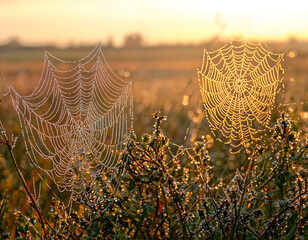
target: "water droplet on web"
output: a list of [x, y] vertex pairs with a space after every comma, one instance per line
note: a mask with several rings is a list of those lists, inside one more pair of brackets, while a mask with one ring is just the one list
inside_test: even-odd
[[[118, 78], [109, 66], [100, 48], [96, 47], [89, 55], [76, 61], [64, 61], [48, 53], [47, 60], [54, 61], [43, 69], [42, 78], [37, 85], [37, 89], [43, 89], [44, 95], [38, 90], [27, 96], [20, 96], [16, 91], [11, 91], [14, 108], [19, 113], [20, 123], [24, 132], [27, 151], [36, 167], [45, 172], [58, 187], [61, 192], [64, 188], [72, 193], [68, 204], [76, 200], [80, 193], [77, 189], [85, 190], [81, 180], [86, 177], [96, 174], [95, 170], [99, 172], [116, 166], [123, 144], [124, 135], [128, 135], [128, 127], [132, 117], [132, 99], [131, 95], [132, 81]], [[130, 73], [125, 70], [123, 76], [128, 77]], [[34, 130], [33, 122], [40, 127]], [[92, 80], [84, 74], [95, 76]], [[91, 149], [91, 155], [86, 155], [88, 149]], [[75, 174], [76, 181], [70, 181]], [[96, 170], [89, 169], [93, 164]], [[119, 117], [118, 112], [124, 113]], [[30, 112], [35, 112], [35, 114], [26, 114]]]

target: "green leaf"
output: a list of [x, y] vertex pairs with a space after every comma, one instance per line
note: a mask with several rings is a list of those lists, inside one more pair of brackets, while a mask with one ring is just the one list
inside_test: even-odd
[[117, 227], [117, 223], [116, 225], [115, 223], [111, 221], [114, 226], [116, 229], [118, 236], [116, 237], [120, 237], [118, 238], [125, 240], [127, 239], [124, 234], [124, 233], [120, 231], [121, 230]]
[[290, 240], [294, 239], [295, 234], [297, 229], [297, 222], [292, 228], [288, 234], [284, 239], [285, 240]]
[[137, 234], [141, 228], [144, 221], [145, 217], [147, 214], [147, 210], [145, 206], [143, 206], [143, 211], [139, 219], [139, 221], [136, 227], [136, 231], [134, 237], [135, 239], [137, 236]]

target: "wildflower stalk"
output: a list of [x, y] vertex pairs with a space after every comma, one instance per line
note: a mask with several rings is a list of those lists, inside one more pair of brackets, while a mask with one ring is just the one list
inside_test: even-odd
[[255, 152], [254, 152], [251, 157], [249, 164], [249, 166], [246, 172], [245, 180], [244, 181], [244, 185], [241, 196], [240, 197], [239, 206], [237, 210], [236, 212], [235, 210], [235, 219], [231, 235], [230, 239], [233, 240], [235, 236], [236, 232], [237, 225], [239, 220], [242, 208], [244, 198], [247, 186], [248, 186], [248, 181], [252, 167], [254, 162], [254, 158]]
[[168, 214], [166, 214], [166, 215], [161, 221], [158, 225], [155, 231], [154, 236], [154, 240], [156, 239], [156, 236], [160, 227], [162, 227], [163, 224], [168, 217]]
[[264, 238], [268, 232], [272, 227], [273, 225], [279, 217], [283, 214], [288, 210], [292, 208], [292, 204], [299, 198], [305, 195], [307, 195], [307, 192], [302, 192], [304, 193], [301, 193], [292, 200], [289, 205], [285, 207], [273, 217], [272, 221], [269, 223], [267, 227], [263, 233], [261, 237], [261, 239], [265, 239]]
[[227, 238], [226, 234], [224, 230], [224, 226], [219, 215], [219, 207], [216, 202], [211, 191], [209, 187], [206, 182], [206, 184], [207, 190], [210, 196], [211, 201], [214, 207], [216, 213], [213, 218], [211, 221], [215, 218], [214, 217], [218, 217], [217, 218], [219, 222], [219, 225], [221, 229], [221, 231], [225, 239], [227, 239]]
[[180, 199], [178, 194], [171, 180], [169, 183], [169, 188], [174, 200], [177, 212], [181, 223], [182, 231], [184, 239], [189, 239], [187, 229], [187, 227], [185, 223], [185, 219], [183, 217], [184, 208], [183, 207], [181, 204], [179, 199]]
[[25, 189], [28, 196], [31, 201], [30, 205], [35, 211], [38, 217], [38, 218], [43, 230], [43, 235], [44, 237], [45, 229], [45, 218], [44, 218], [39, 206], [36, 201], [27, 184], [20, 170], [16, 160], [15, 156], [13, 152], [13, 148], [11, 144], [11, 142], [8, 138], [5, 130], [0, 120], [1, 135], [2, 139], [1, 143], [3, 143], [7, 148], [11, 158], [13, 162], [18, 175]]
[[[13, 147], [11, 143], [11, 141], [7, 136], [6, 131], [3, 126], [1, 120], [0, 123], [0, 128], [1, 132], [0, 139], [1, 139], [0, 143], [4, 144], [7, 148], [17, 173], [30, 200], [30, 205], [34, 210], [37, 216], [42, 228], [42, 238], [46, 237], [46, 225], [55, 233], [56, 233], [55, 229], [52, 227], [45, 217], [32, 193], [31, 192], [25, 180], [21, 171], [20, 170], [13, 152]], [[70, 234], [72, 238], [72, 239], [76, 239], [76, 237]], [[34, 228], [36, 232], [37, 232], [35, 228]]]

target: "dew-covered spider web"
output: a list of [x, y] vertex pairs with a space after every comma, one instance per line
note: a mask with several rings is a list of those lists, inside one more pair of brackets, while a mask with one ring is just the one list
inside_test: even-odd
[[260, 131], [264, 130], [268, 125], [270, 121], [272, 109], [273, 109], [276, 95], [279, 90], [279, 84], [282, 80], [284, 71], [281, 65], [283, 58], [283, 54], [275, 54], [267, 50], [259, 44], [245, 42], [237, 43], [232, 42], [213, 52], [204, 51], [203, 63], [201, 68], [198, 72], [199, 84], [207, 119], [213, 135], [231, 146], [230, 151], [235, 153], [244, 148], [248, 151], [253, 141], [258, 139]]
[[11, 87], [10, 93], [14, 107], [17, 111], [22, 129], [28, 155], [30, 156], [30, 163], [37, 169], [50, 177], [60, 192], [68, 192], [70, 196], [70, 203], [80, 197], [86, 189], [85, 181], [91, 182], [98, 176], [118, 167], [119, 154], [122, 149], [125, 138], [132, 123], [132, 82], [118, 77], [113, 73], [107, 62], [99, 44], [89, 55], [76, 61], [64, 61], [46, 52], [41, 77], [34, 91], [29, 96], [21, 96]]

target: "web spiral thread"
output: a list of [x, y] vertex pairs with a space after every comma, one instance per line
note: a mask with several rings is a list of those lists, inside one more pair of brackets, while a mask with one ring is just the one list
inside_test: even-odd
[[105, 173], [111, 169], [116, 169], [118, 165], [119, 154], [122, 148], [129, 129], [132, 125], [132, 82], [118, 77], [113, 73], [107, 62], [99, 44], [89, 55], [76, 61], [64, 61], [47, 52], [45, 53], [43, 70], [38, 84], [34, 91], [28, 96], [21, 96], [10, 86], [10, 93], [13, 105], [18, 114], [28, 155], [33, 166], [47, 174], [57, 186], [60, 192], [69, 192], [72, 200], [76, 200], [85, 190], [85, 181], [93, 181], [97, 175]]
[[254, 140], [258, 139], [258, 133], [268, 126], [275, 100], [276, 95], [279, 89], [279, 83], [283, 80], [282, 76], [284, 72], [281, 64], [283, 60], [283, 54], [276, 54], [267, 50], [260, 44], [256, 44], [247, 42], [235, 43], [232, 42], [215, 51], [211, 52], [204, 51], [204, 54], [202, 66], [198, 73], [199, 84], [207, 119], [213, 135], [220, 140], [225, 139], [225, 143], [231, 146], [230, 152], [237, 153], [244, 147], [247, 151]]

